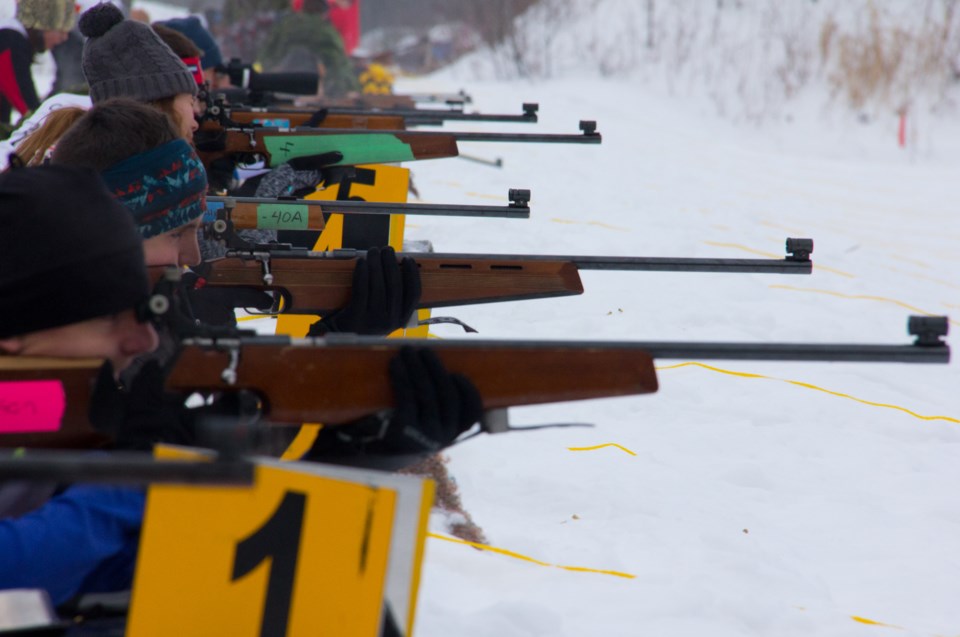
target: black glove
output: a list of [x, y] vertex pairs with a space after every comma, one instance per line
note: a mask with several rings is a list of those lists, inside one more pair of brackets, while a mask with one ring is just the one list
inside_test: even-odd
[[448, 372], [433, 349], [404, 347], [388, 366], [395, 399], [395, 409], [391, 412], [368, 417], [349, 424], [322, 429], [312, 449], [304, 458], [310, 460], [337, 460], [349, 464], [349, 457], [367, 454], [384, 455], [410, 455], [432, 453], [452, 444], [460, 434], [469, 429], [482, 417], [483, 409], [481, 397], [473, 383], [463, 375]]
[[389, 365], [389, 371], [396, 402], [396, 409], [389, 418], [382, 444], [384, 449], [398, 453], [433, 452], [450, 445], [458, 436], [479, 421], [483, 413], [481, 396], [472, 382], [461, 374], [448, 372], [435, 352], [428, 348], [403, 347]]
[[174, 444], [192, 444], [194, 436], [184, 421], [185, 412], [180, 397], [164, 393], [164, 373], [157, 361], [148, 361], [140, 370], [125, 389], [119, 388], [113, 377], [113, 368], [108, 361], [101, 369], [91, 398], [89, 417], [95, 428], [113, 438], [117, 449], [150, 450], [155, 442], [166, 442]]
[[366, 257], [358, 259], [354, 272], [351, 298], [345, 307], [331, 313], [312, 325], [309, 331], [309, 336], [321, 336], [328, 332], [351, 332], [367, 335], [384, 335], [407, 325], [420, 299], [421, 287], [419, 268], [413, 259], [406, 257], [399, 263], [392, 247], [368, 249]]
[[211, 191], [216, 192], [233, 190], [237, 186], [238, 182], [236, 175], [236, 166], [234, 160], [229, 157], [223, 157], [211, 160], [206, 168], [208, 185]]

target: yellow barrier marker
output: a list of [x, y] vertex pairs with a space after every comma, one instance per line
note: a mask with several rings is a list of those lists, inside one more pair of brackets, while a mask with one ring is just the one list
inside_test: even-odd
[[809, 383], [744, 372], [733, 371], [712, 366], [697, 362], [687, 362], [674, 365], [656, 367], [657, 371], [676, 369], [691, 366], [697, 367], [723, 374], [746, 378], [772, 380], [826, 393], [838, 397], [844, 398], [870, 406], [897, 410], [919, 419], [928, 421], [939, 420], [960, 424], [960, 419], [947, 416], [925, 416], [899, 406], [869, 401], [846, 394], [823, 388]]
[[553, 564], [539, 560], [511, 551], [486, 545], [479, 543], [462, 540], [430, 532], [426, 535], [430, 538], [441, 540], [457, 544], [465, 545], [503, 555], [542, 566], [557, 568], [570, 571], [608, 575], [628, 579], [635, 579], [636, 575], [609, 570], [595, 569], [586, 567], [566, 566]]
[[[768, 286], [774, 289], [784, 289], [793, 291], [814, 293], [856, 300], [864, 300], [882, 302], [896, 305], [915, 312], [929, 316], [938, 316], [938, 313], [927, 311], [898, 300], [885, 297], [870, 295], [853, 295], [827, 290], [811, 288], [803, 288], [794, 286], [777, 284]], [[960, 326], [960, 322], [950, 319], [949, 323]]]
[[607, 443], [589, 447], [569, 447], [568, 450], [573, 451], [589, 451], [596, 450], [608, 447], [614, 447], [619, 449], [635, 457], [637, 454], [631, 450], [616, 443]]

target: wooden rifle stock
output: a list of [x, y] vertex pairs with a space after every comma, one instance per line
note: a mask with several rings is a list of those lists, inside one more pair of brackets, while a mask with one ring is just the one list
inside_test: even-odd
[[[568, 261], [545, 261], [526, 263], [520, 260], [452, 258], [435, 257], [429, 253], [413, 254], [420, 268], [422, 292], [418, 308], [430, 308], [514, 300], [524, 300], [582, 294], [583, 286], [575, 265]], [[269, 258], [230, 256], [209, 260], [196, 269], [207, 287], [250, 287], [277, 292], [279, 306], [274, 309], [282, 313], [322, 315], [346, 305], [350, 298], [354, 270], [358, 256], [354, 251], [344, 251], [343, 255], [336, 253], [313, 253], [318, 258]], [[163, 269], [151, 269], [154, 280], [158, 280]]]
[[[62, 404], [64, 409], [59, 428], [41, 431], [28, 431], [0, 427], [0, 447], [63, 448], [95, 448], [105, 446], [109, 441], [108, 437], [94, 430], [89, 423], [88, 414], [90, 403], [90, 395], [103, 361], [98, 359], [67, 359], [35, 357], [0, 356], [0, 385], [9, 387], [8, 383], [59, 382], [59, 387], [53, 388], [53, 396], [46, 396], [44, 400]], [[35, 402], [41, 399], [22, 391], [16, 391], [18, 398], [5, 402], [0, 407], [14, 414], [36, 414], [42, 407]]]
[[[407, 344], [429, 345], [419, 341], [359, 338], [347, 336], [322, 339], [255, 338], [232, 341], [185, 341], [167, 387], [177, 391], [198, 391], [247, 390], [260, 396], [265, 419], [272, 423], [296, 425], [305, 422], [321, 422], [332, 425], [341, 424], [393, 407], [394, 401], [387, 364]], [[640, 394], [655, 392], [658, 386], [651, 356], [641, 350], [601, 345], [569, 347], [560, 341], [549, 345], [505, 342], [477, 344], [448, 342], [434, 348], [448, 370], [466, 375], [477, 387], [487, 411], [515, 406]]]

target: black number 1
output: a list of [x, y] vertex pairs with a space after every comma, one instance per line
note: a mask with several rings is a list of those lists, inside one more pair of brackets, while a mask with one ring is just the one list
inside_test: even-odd
[[306, 502], [306, 494], [288, 490], [273, 515], [258, 529], [237, 544], [235, 553], [232, 582], [247, 575], [267, 558], [272, 558], [260, 633], [260, 637], [285, 637], [293, 594], [295, 573]]

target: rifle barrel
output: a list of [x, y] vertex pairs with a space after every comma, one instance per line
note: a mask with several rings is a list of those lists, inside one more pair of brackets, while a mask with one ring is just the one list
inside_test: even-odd
[[583, 144], [599, 144], [603, 141], [600, 133], [574, 134], [528, 133], [499, 133], [477, 132], [451, 132], [457, 142], [511, 142], [534, 143], [560, 143]]
[[148, 454], [114, 452], [108, 455], [92, 455], [88, 453], [32, 450], [26, 453], [12, 451], [0, 453], [0, 480], [18, 480], [63, 483], [81, 482], [141, 485], [163, 483], [177, 483], [215, 485], [252, 485], [254, 476], [254, 468], [251, 463], [240, 460], [206, 462], [162, 461], [155, 460]]
[[[898, 345], [875, 344], [710, 342], [627, 341], [500, 341], [477, 339], [461, 340], [403, 339], [403, 345], [445, 348], [488, 348], [492, 349], [518, 347], [547, 350], [556, 349], [605, 350], [630, 350], [647, 352], [653, 359], [772, 361], [906, 363], [949, 363], [950, 349], [947, 343]], [[376, 339], [343, 335], [332, 335], [322, 339], [313, 339], [313, 344], [333, 347], [366, 341], [372, 346]]]
[[613, 256], [530, 255], [484, 255], [427, 253], [425, 254], [408, 254], [411, 258], [495, 260], [539, 262], [572, 262], [579, 270], [683, 272], [753, 273], [808, 274], [812, 273], [812, 262], [808, 259], [735, 259], [713, 258], [647, 257]]
[[[421, 124], [426, 122], [438, 125], [445, 121], [501, 122], [508, 123], [535, 123], [539, 120], [535, 110], [526, 110], [521, 114], [489, 113], [467, 113], [445, 109], [425, 108], [404, 109], [400, 108], [376, 109], [366, 109], [354, 107], [334, 107], [326, 108], [328, 114], [333, 115], [399, 117], [410, 123]], [[230, 114], [243, 113], [253, 113], [265, 115], [314, 114], [310, 109], [283, 107], [269, 108], [259, 107], [230, 108]]]
[[466, 113], [454, 111], [435, 109], [390, 109], [370, 111], [361, 109], [343, 108], [334, 107], [329, 109], [330, 114], [357, 115], [377, 115], [402, 117], [408, 124], [422, 124], [427, 123], [434, 125], [447, 121], [492, 122], [511, 123], [538, 123], [538, 117], [535, 112], [522, 114]]
[[256, 128], [242, 127], [224, 129], [228, 131], [235, 131], [246, 135], [258, 133], [280, 137], [294, 135], [332, 135], [336, 134], [369, 135], [393, 135], [398, 139], [406, 143], [446, 138], [455, 141], [492, 142], [553, 143], [600, 144], [603, 136], [596, 131], [596, 123], [592, 121], [580, 121], [581, 134], [545, 133], [506, 133], [484, 132], [442, 131], [413, 131], [378, 129], [355, 129], [347, 131], [312, 127], [298, 127], [287, 129]]

